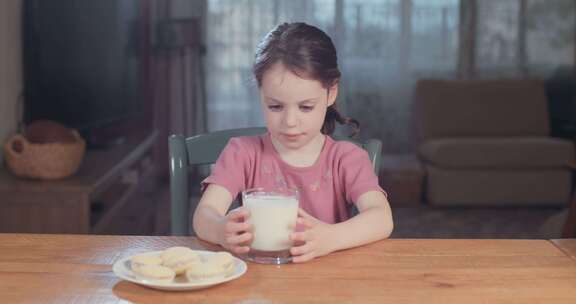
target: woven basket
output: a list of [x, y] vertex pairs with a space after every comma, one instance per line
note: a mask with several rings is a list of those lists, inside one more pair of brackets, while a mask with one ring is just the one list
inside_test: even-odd
[[46, 143], [38, 144], [29, 142], [24, 136], [17, 134], [11, 137], [4, 145], [5, 158], [9, 168], [16, 176], [33, 178], [50, 180], [68, 177], [76, 172], [83, 158], [85, 151], [85, 142], [80, 136], [77, 131], [72, 130], [74, 136], [77, 141], [69, 143]]

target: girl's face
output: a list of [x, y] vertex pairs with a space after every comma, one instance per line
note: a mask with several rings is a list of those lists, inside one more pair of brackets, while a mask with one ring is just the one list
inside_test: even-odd
[[263, 74], [260, 90], [260, 95], [268, 130], [274, 139], [284, 147], [288, 149], [295, 150], [304, 147], [320, 136], [327, 108], [334, 103], [337, 95], [338, 86], [336, 85], [329, 89], [324, 88], [318, 80], [303, 79], [284, 67], [282, 63], [276, 63]]

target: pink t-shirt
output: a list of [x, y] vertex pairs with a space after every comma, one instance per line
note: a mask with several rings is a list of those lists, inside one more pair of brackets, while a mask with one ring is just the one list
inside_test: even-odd
[[344, 141], [335, 141], [328, 135], [318, 159], [311, 167], [294, 167], [282, 160], [271, 142], [270, 133], [258, 136], [239, 137], [232, 138], [222, 152], [212, 170], [212, 174], [202, 182], [203, 186], [213, 183], [224, 187], [231, 193], [232, 197], [237, 197], [243, 190], [252, 188], [263, 187], [295, 188], [299, 190], [300, 198], [300, 207], [313, 216], [327, 223], [335, 223], [343, 221], [349, 218], [347, 202], [356, 202], [360, 195], [372, 190], [384, 192], [380, 186], [366, 151], [352, 143]]

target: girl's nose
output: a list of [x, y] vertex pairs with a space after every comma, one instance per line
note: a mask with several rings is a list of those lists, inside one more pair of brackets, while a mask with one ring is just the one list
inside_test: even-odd
[[284, 122], [287, 127], [293, 127], [297, 126], [298, 122], [298, 116], [297, 111], [295, 111], [291, 109], [287, 109], [285, 112], [284, 118]]

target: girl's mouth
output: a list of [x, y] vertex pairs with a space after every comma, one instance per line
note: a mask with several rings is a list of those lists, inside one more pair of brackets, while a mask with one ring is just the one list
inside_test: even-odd
[[287, 140], [292, 141], [296, 141], [302, 134], [282, 134]]

